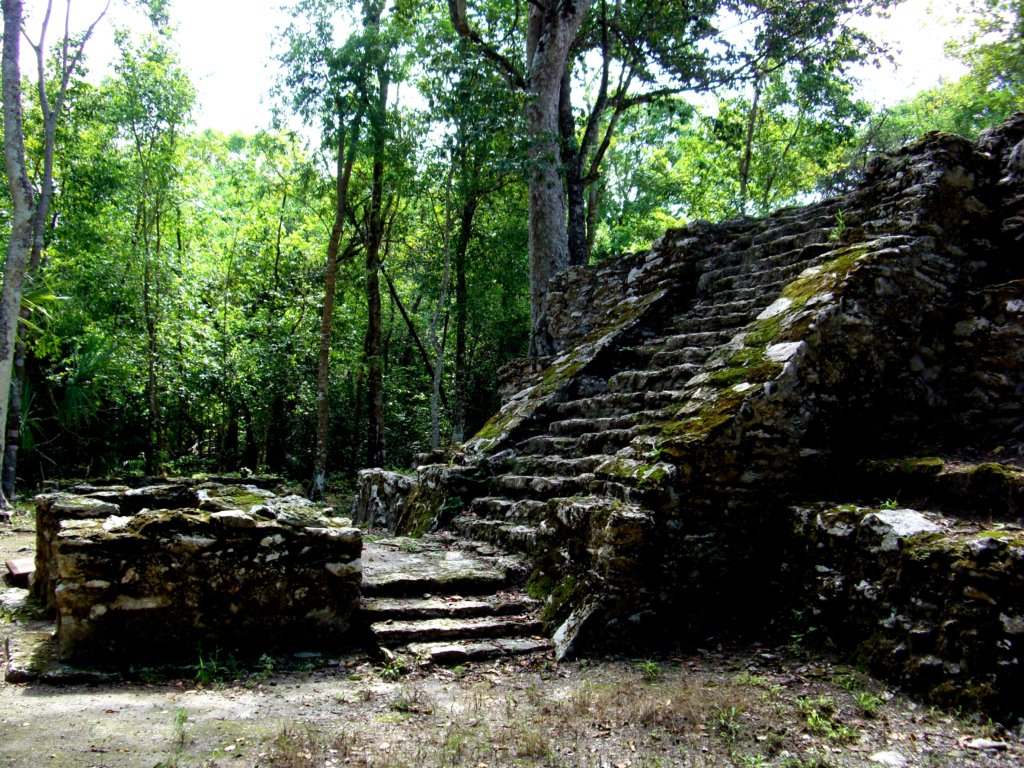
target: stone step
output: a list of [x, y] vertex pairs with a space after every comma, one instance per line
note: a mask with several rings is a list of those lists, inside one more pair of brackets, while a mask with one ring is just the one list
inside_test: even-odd
[[752, 310], [725, 314], [712, 314], [705, 316], [680, 317], [673, 321], [672, 328], [674, 332], [682, 334], [734, 330], [743, 326], [750, 322], [760, 311], [760, 307], [756, 307]]
[[651, 365], [660, 368], [684, 364], [691, 364], [700, 365], [705, 361], [713, 350], [705, 347], [687, 346], [669, 349], [666, 342], [662, 349], [652, 356]]
[[839, 247], [838, 243], [828, 242], [830, 229], [818, 229], [803, 233], [792, 233], [771, 243], [762, 240], [760, 235], [747, 242], [737, 242], [735, 247], [728, 249], [719, 259], [708, 259], [700, 265], [705, 271], [739, 268], [748, 271], [787, 268], [797, 263], [808, 262], [824, 253]]
[[720, 300], [732, 302], [749, 301], [753, 302], [751, 312], [758, 307], [762, 308], [770, 304], [782, 291], [789, 281], [784, 280], [768, 281], [755, 286], [735, 286], [731, 280], [728, 287], [719, 287], [710, 291], [701, 301], [712, 302]]
[[622, 352], [615, 352], [615, 368], [622, 370], [627, 369], [640, 369], [649, 367], [654, 357], [662, 348], [666, 341], [665, 337], [660, 336], [647, 340], [636, 346], [623, 347]]
[[[533, 520], [541, 513], [546, 506], [545, 502], [531, 499], [513, 500], [501, 497], [488, 496], [475, 498], [470, 504], [469, 509], [470, 513], [480, 518], [510, 521]], [[530, 469], [534, 469], [533, 465], [528, 465]]]
[[436, 548], [425, 551], [416, 551], [423, 539], [407, 540], [409, 551], [369, 542], [364, 544], [362, 560], [363, 571], [362, 592], [364, 596], [380, 597], [421, 596], [425, 594], [447, 594], [470, 595], [491, 594], [506, 587], [518, 577], [517, 568], [520, 564], [493, 558], [484, 558], [462, 550]]
[[576, 436], [611, 429], [627, 429], [638, 423], [644, 423], [663, 417], [663, 409], [640, 410], [627, 415], [616, 415], [586, 419], [570, 419], [551, 422], [548, 426], [548, 433], [557, 436]]
[[682, 404], [689, 396], [689, 390], [681, 388], [676, 390], [669, 389], [652, 391], [606, 393], [592, 397], [563, 402], [555, 406], [554, 412], [560, 419], [589, 419], [629, 414], [647, 410], [663, 408]]
[[[487, 542], [495, 545], [508, 552], [533, 553], [536, 547], [538, 532], [534, 525], [477, 517], [470, 515], [462, 515], [454, 520], [452, 524], [454, 528], [467, 538]], [[538, 518], [543, 517], [538, 510]]]
[[[638, 436], [655, 431], [650, 423], [635, 420], [629, 416], [615, 417], [630, 426], [598, 428], [583, 434], [566, 437], [543, 434], [523, 440], [518, 446], [525, 456], [547, 457], [553, 460], [546, 465], [543, 472], [538, 472], [536, 465], [528, 467], [530, 474], [540, 474], [546, 477], [571, 479], [589, 471], [586, 466], [591, 456], [612, 454]], [[514, 467], [516, 475], [523, 474], [527, 467], [519, 460]], [[570, 473], [563, 476], [561, 471], [563, 467]], [[571, 460], [563, 466], [559, 460]], [[594, 423], [600, 423], [601, 419], [595, 419]], [[543, 494], [544, 490], [537, 491]]]
[[700, 277], [700, 286], [712, 286], [717, 282], [727, 279], [732, 279], [731, 288], [753, 288], [770, 284], [787, 283], [793, 280], [808, 267], [817, 262], [808, 260], [780, 266], [774, 266], [757, 264], [753, 265], [738, 265], [719, 268], [708, 272]]
[[578, 436], [573, 451], [576, 456], [589, 456], [597, 454], [610, 454], [629, 443], [638, 436], [649, 434], [658, 430], [656, 425], [648, 423], [636, 423], [627, 428], [607, 429]]
[[486, 616], [506, 616], [521, 615], [538, 608], [541, 602], [514, 592], [499, 595], [482, 597], [474, 599], [456, 595], [445, 597], [419, 598], [393, 598], [381, 597], [364, 599], [360, 609], [362, 617], [369, 625], [389, 621], [406, 621], [436, 619], [472, 618]]
[[[731, 338], [735, 331], [731, 329], [723, 329], [708, 331], [676, 331], [674, 324], [668, 327], [668, 337], [663, 348], [666, 350], [677, 349], [688, 346], [706, 349], [710, 352], [718, 345]], [[681, 318], [680, 322], [685, 322], [688, 318]]]
[[470, 502], [469, 509], [475, 515], [491, 519], [506, 519], [515, 505], [523, 502], [518, 502], [502, 497], [485, 496], [487, 497], [477, 497]]
[[577, 439], [572, 436], [568, 436], [548, 434], [543, 434], [525, 439], [518, 445], [517, 449], [530, 454], [558, 456], [563, 456], [573, 451], [577, 444]]
[[601, 454], [589, 455], [591, 456], [569, 457], [530, 455], [519, 456], [516, 462], [521, 471], [536, 475], [575, 477], [592, 472], [594, 468], [606, 460], [608, 456]]
[[581, 475], [577, 477], [561, 477], [555, 476], [549, 477], [534, 475], [518, 475], [508, 474], [491, 478], [491, 488], [494, 494], [513, 499], [530, 498], [536, 500], [541, 500], [556, 497], [577, 495], [585, 487], [587, 482], [592, 479], [592, 475]]
[[383, 647], [394, 647], [409, 644], [445, 640], [457, 640], [483, 638], [507, 638], [534, 635], [542, 630], [541, 622], [534, 616], [484, 617], [440, 618], [404, 621], [384, 621], [371, 624], [370, 628], [378, 644]]
[[456, 643], [447, 642], [431, 643], [413, 643], [408, 646], [409, 651], [424, 660], [439, 665], [453, 666], [469, 662], [509, 656], [551, 651], [552, 645], [549, 640], [538, 638], [500, 638], [491, 640], [468, 641]]
[[666, 367], [643, 370], [622, 371], [610, 378], [608, 384], [608, 392], [644, 392], [654, 390], [678, 390], [700, 370], [701, 366], [695, 363], [683, 363]]

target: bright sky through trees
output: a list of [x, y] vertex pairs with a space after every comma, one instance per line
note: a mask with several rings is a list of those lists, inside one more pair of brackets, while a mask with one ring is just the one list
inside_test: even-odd
[[[226, 132], [241, 130], [250, 132], [268, 125], [270, 118], [269, 88], [276, 70], [271, 54], [276, 27], [284, 26], [288, 18], [278, 2], [259, 0], [172, 0], [171, 17], [177, 28], [175, 38], [185, 68], [191, 75], [200, 97], [195, 121], [199, 128], [211, 127]], [[872, 34], [891, 45], [897, 67], [866, 68], [862, 74], [865, 96], [875, 103], [890, 104], [944, 78], [954, 78], [964, 73], [962, 65], [943, 56], [943, 45], [955, 32], [952, 21], [956, 14], [956, 0], [908, 0], [893, 10], [889, 19], [873, 19], [865, 24]], [[142, 29], [147, 22], [140, 14], [113, 0], [109, 23], [104, 24], [88, 49], [90, 67], [94, 77], [101, 77], [114, 54], [112, 27], [119, 25]], [[103, 6], [102, 0], [72, 0], [72, 29], [84, 28]], [[45, 0], [26, 0], [29, 33], [35, 38], [45, 5]], [[51, 23], [51, 41], [63, 22], [64, 0], [54, 0], [54, 19]]]

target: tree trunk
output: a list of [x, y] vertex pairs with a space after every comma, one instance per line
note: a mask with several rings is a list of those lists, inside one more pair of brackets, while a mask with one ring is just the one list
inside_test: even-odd
[[[386, 461], [382, 334], [383, 326], [379, 272], [381, 264], [380, 259], [385, 223], [383, 206], [384, 166], [387, 140], [387, 103], [390, 80], [387, 57], [378, 52], [375, 68], [377, 92], [374, 94], [370, 127], [373, 145], [370, 199], [367, 217], [366, 261], [365, 282], [367, 301], [367, 329], [365, 341], [367, 369], [368, 422], [366, 467], [383, 467]], [[367, 3], [366, 27], [379, 31], [383, 3]]]
[[[452, 252], [451, 246], [452, 214], [452, 176], [456, 160], [454, 152], [450, 162], [445, 185], [445, 211], [442, 237], [443, 241], [444, 261], [442, 281], [437, 303], [430, 327], [430, 342], [435, 354], [432, 373], [431, 408], [431, 450], [437, 452], [440, 448], [440, 403], [443, 374], [443, 367], [449, 321], [449, 313], [447, 307], [451, 272]], [[438, 339], [438, 327], [443, 315], [443, 331]]]
[[[22, 11], [21, 0], [3, 0], [4, 28], [2, 63], [2, 84], [4, 123], [4, 159], [12, 205], [12, 221], [4, 265], [3, 282], [0, 292], [0, 455], [4, 454], [8, 440], [6, 432], [14, 353], [24, 278], [34, 239], [35, 195], [27, 174], [24, 143], [24, 128], [21, 97], [21, 76], [19, 63]], [[7, 498], [0, 493], [0, 507], [7, 508]]]
[[759, 79], [755, 82], [753, 97], [745, 133], [743, 153], [740, 166], [740, 199], [739, 212], [742, 216], [747, 214], [748, 193], [752, 156], [752, 148], [758, 113], [759, 101], [761, 93], [761, 83]]
[[569, 251], [563, 185], [560, 170], [559, 109], [561, 89], [570, 47], [592, 0], [548, 0], [530, 4], [527, 35], [527, 79], [525, 114], [528, 132], [530, 166], [528, 170], [529, 205], [529, 247], [531, 302], [531, 353], [538, 356], [551, 355], [554, 351], [545, 312], [545, 300], [550, 280], [569, 265]]
[[465, 0], [448, 0], [449, 14], [457, 33], [477, 48], [483, 57], [496, 64], [509, 86], [526, 94], [524, 111], [527, 130], [529, 165], [527, 171], [529, 195], [529, 259], [531, 320], [530, 349], [532, 355], [545, 356], [554, 352], [553, 344], [548, 330], [544, 304], [550, 280], [569, 264], [569, 249], [566, 225], [566, 208], [560, 165], [559, 105], [563, 79], [571, 46], [593, 0], [540, 0], [530, 3], [527, 23], [525, 72], [520, 72], [514, 62], [483, 40], [480, 34], [469, 25]]
[[367, 448], [366, 465], [370, 467], [382, 467], [385, 461], [382, 332], [382, 310], [379, 275], [380, 267], [380, 250], [383, 231], [383, 220], [381, 208], [383, 196], [383, 142], [376, 146], [373, 160], [371, 196], [368, 224], [368, 237], [366, 245], [365, 280], [367, 299], [367, 328], [365, 342], [365, 352], [368, 370], [367, 382], [368, 416]]
[[335, 216], [327, 251], [327, 264], [325, 280], [325, 292], [321, 320], [317, 381], [317, 418], [316, 441], [310, 497], [315, 501], [323, 501], [326, 485], [326, 474], [329, 435], [330, 347], [336, 287], [339, 247], [347, 213], [348, 189], [355, 158], [355, 153], [362, 116], [358, 111], [350, 127], [340, 126], [343, 119], [339, 103], [339, 138], [336, 163], [336, 189]]
[[455, 402], [452, 417], [452, 443], [461, 443], [465, 438], [468, 397], [467, 345], [468, 303], [467, 266], [468, 245], [471, 237], [472, 225], [479, 202], [479, 196], [471, 191], [463, 203], [460, 219], [460, 226], [454, 253], [455, 283]]
[[[158, 392], [158, 380], [157, 367], [159, 350], [156, 311], [154, 304], [150, 257], [147, 244], [144, 259], [143, 306], [147, 341], [147, 378], [146, 391], [147, 413], [147, 441], [145, 453], [147, 475], [156, 476], [160, 474], [161, 466], [161, 434]], [[144, 232], [143, 237], [148, 238]]]
[[12, 375], [23, 285], [27, 269], [37, 266], [41, 255], [45, 225], [53, 192], [53, 164], [56, 128], [71, 77], [77, 68], [85, 45], [109, 7], [109, 1], [75, 46], [71, 44], [66, 19], [63, 42], [58, 58], [60, 68], [58, 93], [51, 106], [45, 86], [45, 37], [51, 11], [47, 8], [40, 37], [35, 49], [38, 72], [37, 84], [43, 118], [43, 170], [38, 201], [29, 178], [25, 159], [24, 128], [21, 92], [20, 48], [23, 7], [21, 0], [3, 0], [4, 28], [2, 62], [2, 81], [5, 167], [12, 201], [11, 229], [4, 265], [3, 287], [0, 291], [0, 457], [4, 458], [3, 487], [0, 491], [0, 509], [8, 506], [7, 495], [13, 492], [21, 417], [20, 408], [25, 355], [19, 355], [19, 374], [14, 395], [17, 400], [14, 417], [8, 427]]
[[563, 74], [560, 92], [559, 115], [559, 127], [562, 146], [562, 157], [565, 170], [565, 192], [567, 204], [567, 237], [569, 266], [585, 266], [589, 260], [589, 252], [587, 248], [587, 218], [583, 172], [584, 152], [576, 138], [576, 129], [571, 100], [571, 73], [568, 66]]

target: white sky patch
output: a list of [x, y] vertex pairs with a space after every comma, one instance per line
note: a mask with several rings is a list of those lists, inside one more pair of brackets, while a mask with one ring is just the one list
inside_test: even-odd
[[[249, 132], [269, 126], [271, 109], [269, 92], [277, 71], [272, 56], [272, 39], [288, 22], [287, 14], [280, 8], [281, 0], [172, 0], [170, 11], [172, 23], [178, 27], [175, 37], [183, 65], [197, 88], [198, 104], [194, 114], [197, 127], [230, 132], [237, 130]], [[961, 64], [945, 57], [942, 44], [957, 33], [952, 23], [956, 13], [956, 0], [907, 0], [892, 10], [890, 19], [869, 19], [862, 22], [864, 29], [891, 45], [897, 66], [885, 64], [880, 68], [861, 68], [856, 72], [863, 81], [862, 95], [874, 103], [887, 105], [937, 83], [942, 78], [956, 78], [965, 72]], [[97, 81], [110, 71], [110, 63], [118, 56], [112, 40], [114, 26], [145, 30], [149, 23], [136, 11], [130, 10], [119, 0], [113, 0], [111, 10], [87, 48], [91, 80]], [[104, 5], [103, 0], [72, 0], [72, 31], [84, 29]], [[25, 0], [29, 34], [35, 40], [46, 0]], [[55, 0], [49, 36], [51, 45], [63, 28], [65, 0]], [[29, 72], [33, 54], [26, 44], [22, 46], [25, 71]]]
[[946, 56], [944, 46], [947, 41], [962, 36], [966, 29], [956, 24], [957, 0], [905, 0], [890, 11], [888, 18], [873, 17], [858, 20], [858, 26], [878, 41], [889, 45], [895, 64], [884, 62], [877, 68], [868, 66], [856, 68], [855, 73], [862, 81], [861, 95], [874, 104], [887, 106], [937, 84], [942, 80], [954, 80], [967, 73], [966, 67], [960, 62]]

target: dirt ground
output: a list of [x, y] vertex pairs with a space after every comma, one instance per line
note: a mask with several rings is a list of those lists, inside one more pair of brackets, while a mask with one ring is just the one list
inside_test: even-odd
[[[598, 659], [559, 664], [542, 655], [448, 669], [419, 667], [415, 662], [379, 664], [359, 655], [330, 659], [268, 658], [246, 668], [212, 657], [172, 674], [141, 670], [137, 680], [114, 684], [71, 686], [0, 683], [0, 766], [48, 766], [130, 768], [164, 766], [463, 766], [489, 768], [498, 766], [693, 767], [783, 768], [1024, 766], [1024, 741], [1019, 723], [1008, 727], [975, 716], [932, 709], [850, 667], [792, 643], [776, 647], [715, 648], [658, 659]], [[24, 514], [0, 529], [0, 560], [30, 555], [35, 540], [30, 517]], [[36, 627], [30, 614], [0, 614], [0, 641]]]

